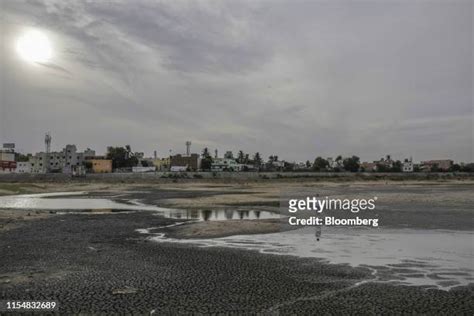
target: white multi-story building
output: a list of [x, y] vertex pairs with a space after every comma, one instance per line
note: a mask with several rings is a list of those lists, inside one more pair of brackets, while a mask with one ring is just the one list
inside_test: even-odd
[[17, 162], [16, 164], [16, 168], [15, 172], [18, 173], [31, 173], [32, 171], [32, 169], [31, 162], [27, 161], [29, 162]]
[[75, 145], [67, 145], [62, 151], [58, 152], [52, 152], [48, 154], [44, 152], [37, 153], [28, 160], [31, 164], [31, 173], [45, 173], [49, 172], [60, 173], [72, 173], [73, 167], [82, 165], [84, 161], [85, 154], [81, 152], [77, 152], [77, 149]]
[[234, 159], [222, 158], [214, 158], [214, 159], [211, 165], [211, 171], [241, 171], [244, 165], [237, 163]]
[[412, 158], [408, 159], [410, 160], [406, 159], [405, 160], [402, 166], [402, 171], [405, 172], [413, 172], [414, 170], [414, 165], [412, 161]]

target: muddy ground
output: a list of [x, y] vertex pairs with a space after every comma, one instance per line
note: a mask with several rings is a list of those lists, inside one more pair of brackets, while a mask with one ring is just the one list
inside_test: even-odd
[[157, 314], [170, 313], [251, 313], [278, 312], [282, 314], [347, 313], [362, 314], [435, 313], [460, 314], [473, 312], [474, 304], [474, 287], [464, 287], [449, 291], [427, 290], [422, 288], [373, 284], [365, 284], [354, 288], [356, 282], [370, 277], [370, 272], [362, 268], [351, 268], [347, 266], [323, 264], [315, 260], [260, 254], [256, 252], [218, 248], [200, 248], [163, 243], [150, 242], [133, 230], [147, 226], [161, 226], [174, 222], [153, 215], [147, 211], [133, 214], [87, 215], [72, 215], [56, 216], [30, 221], [24, 225], [2, 233], [0, 244], [2, 251], [0, 262], [0, 299], [31, 300], [55, 299], [59, 301], [61, 314], [82, 313], [126, 313], [145, 314], [154, 310]]
[[[355, 287], [356, 282], [372, 278], [369, 270], [341, 265], [323, 264], [319, 260], [260, 254], [254, 251], [220, 248], [199, 248], [194, 246], [150, 242], [145, 235], [136, 232], [138, 228], [166, 226], [177, 222], [148, 212], [96, 214], [91, 213], [58, 215], [47, 211], [23, 212], [0, 210], [0, 225], [5, 228], [0, 231], [0, 299], [31, 300], [55, 299], [59, 301], [61, 314], [122, 313], [147, 314], [153, 311], [158, 314], [194, 313], [277, 314], [395, 314], [406, 313], [471, 315], [474, 308], [474, 286], [460, 287], [445, 291], [409, 286], [367, 283]], [[316, 190], [320, 195], [343, 196], [378, 195], [387, 226], [400, 227], [439, 228], [473, 230], [473, 185], [469, 183], [447, 183], [423, 184], [403, 183], [318, 184], [305, 183], [305, 187]], [[96, 184], [92, 187], [80, 185], [29, 184], [14, 188], [24, 193], [58, 191], [92, 191], [88, 197], [102, 196], [124, 201], [132, 199], [155, 205], [180, 208], [247, 208], [278, 211], [280, 191], [295, 187], [295, 183], [270, 182], [250, 184], [210, 184], [124, 185]], [[242, 220], [227, 225], [199, 223], [174, 232], [174, 236], [200, 234], [208, 232], [237, 234], [243, 232]], [[262, 225], [250, 224], [253, 228], [245, 232], [273, 231], [262, 220]], [[16, 193], [5, 185], [1, 188], [5, 194]]]

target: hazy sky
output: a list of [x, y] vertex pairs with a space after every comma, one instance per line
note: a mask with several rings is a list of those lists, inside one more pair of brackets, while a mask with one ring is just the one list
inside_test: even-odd
[[[90, 147], [102, 153], [107, 145], [132, 145], [132, 149], [151, 155], [154, 149], [161, 156], [184, 151], [186, 139], [193, 141], [192, 150], [201, 152], [202, 148], [251, 152], [260, 151], [265, 157], [273, 153], [286, 160], [313, 160], [318, 154], [324, 157], [355, 154], [366, 160], [375, 160], [388, 153], [399, 160], [411, 156], [416, 160], [449, 158], [464, 161], [473, 161], [473, 1], [245, 1], [241, 0], [215, 1], [34, 1], [0, 0], [1, 53], [0, 58], [0, 142], [15, 142], [18, 148], [27, 152], [43, 150], [44, 132], [51, 131], [53, 139], [53, 149], [58, 150], [68, 143], [76, 144], [80, 150]], [[32, 28], [47, 35], [53, 46], [53, 56], [47, 64], [36, 64], [23, 61], [15, 50], [17, 38]]]

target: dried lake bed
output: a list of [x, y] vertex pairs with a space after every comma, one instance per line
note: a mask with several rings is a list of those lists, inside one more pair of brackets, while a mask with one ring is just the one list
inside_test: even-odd
[[[186, 257], [185, 253], [192, 252], [205, 258], [216, 256], [232, 257], [245, 263], [253, 262], [252, 269], [256, 271], [267, 268], [269, 262], [278, 263], [277, 274], [288, 269], [300, 276], [290, 282], [280, 275], [278, 280], [268, 281], [280, 291], [294, 290], [286, 299], [261, 288], [269, 277], [267, 272], [261, 271], [261, 285], [257, 285], [244, 276], [249, 267], [227, 278], [239, 278], [239, 293], [263, 291], [264, 303], [253, 302], [245, 307], [208, 302], [205, 305], [208, 311], [229, 311], [229, 305], [240, 311], [308, 311], [315, 302], [324, 298], [317, 293], [330, 293], [336, 298], [348, 292], [368, 291], [382, 297], [381, 290], [400, 294], [399, 288], [419, 299], [408, 305], [423, 312], [424, 299], [429, 300], [441, 293], [460, 301], [456, 306], [449, 306], [450, 301], [440, 302], [441, 310], [461, 311], [472, 306], [473, 260], [472, 206], [471, 201], [472, 186], [401, 186], [397, 184], [372, 186], [314, 186], [322, 194], [352, 196], [367, 192], [375, 192], [385, 201], [380, 210], [386, 215], [384, 225], [378, 228], [323, 228], [320, 242], [315, 241], [314, 227], [280, 232], [278, 209], [273, 202], [277, 195], [275, 188], [249, 187], [190, 188], [173, 190], [160, 188], [152, 189], [141, 187], [124, 190], [107, 189], [94, 191], [56, 192], [52, 194], [9, 196], [0, 197], [0, 212], [21, 212], [23, 217], [47, 213], [36, 220], [27, 221], [3, 232], [2, 248], [30, 240], [38, 248], [53, 244], [59, 249], [69, 248], [63, 258], [45, 258], [27, 245], [20, 245], [21, 249], [31, 252], [34, 257], [50, 263], [47, 267], [32, 263], [9, 248], [5, 262], [17, 265], [3, 268], [0, 279], [3, 298], [8, 288], [18, 295], [22, 289], [51, 289], [43, 283], [59, 282], [66, 291], [63, 296], [70, 296], [67, 280], [77, 280], [78, 275], [100, 274], [103, 255], [118, 261], [112, 270], [125, 268], [119, 249], [125, 246], [124, 254], [141, 253], [139, 257], [128, 258], [138, 267], [145, 264], [151, 271], [137, 270], [144, 275], [129, 279], [115, 275], [111, 285], [101, 277], [105, 284], [97, 285], [103, 292], [115, 285], [136, 286], [139, 296], [146, 297], [142, 311], [146, 310], [156, 302], [153, 294], [137, 285], [138, 280], [159, 268], [153, 262], [167, 261], [166, 268], [181, 274], [188, 263], [179, 262], [171, 269], [171, 250], [182, 253], [186, 260], [201, 261], [197, 258]], [[206, 270], [200, 262], [195, 264], [204, 271], [188, 270], [185, 273], [192, 284], [208, 284], [198, 277]], [[232, 232], [231, 236], [212, 238], [198, 233], [217, 226], [221, 230]], [[171, 311], [184, 311], [180, 302], [173, 310], [172, 299], [166, 306]], [[270, 225], [266, 235], [259, 232], [258, 223]], [[87, 272], [70, 260], [84, 261], [86, 257]], [[159, 278], [151, 283], [160, 288], [168, 279]], [[372, 306], [384, 309], [391, 304], [375, 301]], [[304, 290], [295, 291], [293, 282], [304, 283]], [[118, 311], [133, 310], [125, 303]], [[70, 311], [76, 310], [69, 300], [65, 300]], [[223, 264], [227, 259], [215, 257], [216, 263]], [[184, 230], [190, 231], [184, 240], [180, 234]], [[252, 225], [250, 236], [243, 227]], [[312, 270], [306, 279], [299, 274], [305, 273]], [[226, 288], [225, 292], [232, 297], [232, 289]], [[23, 273], [31, 277], [25, 279], [18, 276]], [[174, 291], [183, 286], [175, 284]]]

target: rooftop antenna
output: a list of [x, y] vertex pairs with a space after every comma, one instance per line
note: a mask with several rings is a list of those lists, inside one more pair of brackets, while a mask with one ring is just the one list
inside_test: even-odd
[[51, 149], [51, 142], [52, 138], [49, 131], [45, 135], [45, 143], [46, 153], [49, 154]]
[[189, 156], [190, 156], [190, 151], [191, 141], [186, 141], [186, 155]]
[[45, 168], [46, 172], [49, 172], [50, 168], [49, 159], [51, 148], [51, 142], [52, 138], [49, 131], [45, 135], [45, 147], [46, 151], [45, 160]]
[[219, 158], [218, 157], [218, 151], [219, 150], [215, 149], [215, 159]]

